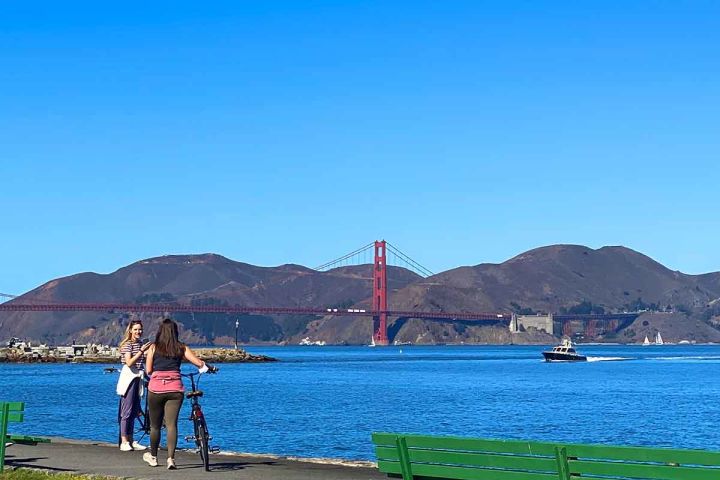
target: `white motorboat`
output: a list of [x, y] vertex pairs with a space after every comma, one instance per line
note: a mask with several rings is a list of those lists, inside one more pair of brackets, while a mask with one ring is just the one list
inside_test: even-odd
[[578, 353], [573, 346], [571, 340], [568, 338], [564, 338], [561, 344], [552, 348], [550, 351], [542, 351], [545, 361], [550, 362], [568, 362], [587, 361], [587, 357]]

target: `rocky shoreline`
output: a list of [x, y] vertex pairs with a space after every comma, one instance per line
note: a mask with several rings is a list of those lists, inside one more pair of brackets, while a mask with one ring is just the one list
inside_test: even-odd
[[[119, 357], [115, 355], [91, 354], [70, 357], [66, 356], [49, 354], [43, 355], [28, 355], [23, 352], [16, 349], [8, 348], [0, 348], [0, 363], [87, 363], [110, 364], [119, 363]], [[263, 355], [254, 355], [240, 349], [236, 350], [232, 349], [214, 348], [194, 348], [193, 351], [202, 359], [210, 363], [251, 363], [274, 362], [278, 359]]]
[[276, 358], [263, 355], [259, 355], [251, 354], [241, 349], [236, 350], [232, 349], [218, 348], [197, 348], [192, 350], [203, 360], [212, 363], [248, 363], [271, 362], [277, 361]]

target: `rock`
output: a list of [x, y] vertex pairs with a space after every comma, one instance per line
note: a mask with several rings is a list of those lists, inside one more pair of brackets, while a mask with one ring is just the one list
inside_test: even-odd
[[260, 362], [270, 362], [277, 361], [277, 359], [262, 355], [256, 355], [250, 354], [245, 351], [240, 349], [238, 350], [222, 348], [198, 348], [193, 351], [202, 359], [210, 363], [237, 363]]

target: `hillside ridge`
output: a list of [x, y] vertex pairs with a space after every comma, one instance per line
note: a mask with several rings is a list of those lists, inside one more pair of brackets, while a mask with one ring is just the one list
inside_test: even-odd
[[[581, 245], [559, 244], [530, 249], [501, 263], [482, 263], [472, 266], [461, 266], [424, 278], [401, 267], [388, 266], [389, 309], [399, 311], [555, 313], [587, 311], [596, 313], [644, 310], [673, 315], [676, 335], [707, 341], [720, 340], [715, 327], [720, 320], [720, 272], [692, 275], [673, 271], [648, 256], [624, 246], [605, 246], [595, 249]], [[279, 307], [330, 308], [371, 308], [372, 265], [343, 266], [322, 273], [296, 263], [267, 267], [236, 261], [215, 253], [165, 255], [139, 260], [107, 274], [85, 272], [54, 279], [10, 301], [14, 302], [99, 303], [155, 303], [218, 304]], [[15, 336], [54, 343], [72, 340], [116, 342], [129, 316], [113, 312], [100, 315], [87, 312], [0, 312], [0, 340]], [[300, 339], [309, 338], [336, 344], [362, 344], [370, 339], [371, 321], [363, 318], [243, 315], [240, 339], [246, 343], [297, 343]], [[499, 326], [486, 327], [470, 324], [409, 319], [391, 319], [390, 331], [393, 340], [415, 343], [495, 343], [553, 341], [540, 333], [513, 338]], [[229, 344], [234, 320], [223, 314], [177, 314], [186, 342]], [[614, 340], [635, 342], [640, 328], [630, 327]], [[148, 324], [157, 320], [145, 315]]]

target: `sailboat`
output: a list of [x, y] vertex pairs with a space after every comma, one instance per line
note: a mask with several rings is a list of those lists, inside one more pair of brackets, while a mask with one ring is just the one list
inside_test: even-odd
[[664, 343], [664, 342], [659, 331], [656, 334], [655, 340], [655, 344], [658, 345], [663, 345]]
[[651, 345], [651, 344], [647, 336], [645, 336], [645, 338], [642, 344], [643, 346], [647, 346]]

